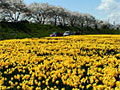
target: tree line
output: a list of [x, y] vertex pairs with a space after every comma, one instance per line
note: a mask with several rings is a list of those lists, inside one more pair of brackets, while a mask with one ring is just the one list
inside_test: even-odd
[[89, 14], [85, 14], [78, 12], [73, 12], [64, 8], [60, 6], [56, 6], [50, 5], [47, 3], [39, 3], [35, 2], [29, 5], [28, 5], [23, 1], [25, 0], [0, 0], [0, 22], [15, 22], [26, 21], [34, 23], [47, 24], [51, 24], [65, 26], [76, 26], [83, 27], [100, 28], [111, 28], [112, 26], [109, 22], [105, 22], [105, 21], [98, 20], [93, 16]]

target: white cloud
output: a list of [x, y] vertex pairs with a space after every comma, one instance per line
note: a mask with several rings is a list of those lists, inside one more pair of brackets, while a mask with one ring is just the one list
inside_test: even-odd
[[104, 11], [108, 10], [107, 11], [111, 10], [115, 10], [119, 8], [120, 8], [120, 3], [119, 3], [115, 0], [101, 0], [101, 3], [98, 7], [99, 10], [106, 10]]
[[116, 24], [120, 24], [120, 12], [114, 12], [110, 14], [109, 14], [107, 18], [110, 19], [111, 22], [114, 22], [115, 20]]
[[120, 9], [120, 2], [119, 2], [116, 0], [101, 0], [101, 4], [98, 6], [98, 10], [105, 11], [102, 13], [105, 13], [106, 11], [107, 15], [106, 19], [110, 19], [111, 22], [115, 22], [114, 21], [117, 23], [120, 23], [120, 18], [119, 20], [120, 16], [120, 11], [119, 13]]

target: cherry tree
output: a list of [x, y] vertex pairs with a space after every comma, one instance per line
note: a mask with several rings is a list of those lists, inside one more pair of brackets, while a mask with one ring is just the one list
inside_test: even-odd
[[33, 21], [37, 23], [44, 24], [46, 20], [47, 19], [49, 14], [47, 13], [50, 13], [50, 8], [51, 6], [46, 3], [42, 3], [42, 4], [34, 2], [35, 3], [33, 3], [29, 5], [29, 9], [31, 10], [31, 15], [30, 16], [32, 20]]
[[[4, 2], [4, 6], [2, 10], [3, 10], [2, 14], [4, 17], [4, 19], [10, 22], [18, 22], [19, 20], [23, 20], [23, 17], [28, 10], [26, 5], [23, 0], [5, 0]], [[8, 6], [5, 6], [6, 5]]]
[[107, 28], [111, 27], [110, 23], [107, 23], [102, 21], [96, 20], [93, 16], [89, 14], [85, 14], [78, 12], [73, 12], [66, 9], [60, 6], [54, 6], [47, 3], [39, 3], [35, 2], [29, 5], [26, 5], [24, 2], [24, 0], [0, 0], [0, 18], [1, 22], [3, 19], [3, 21], [12, 22], [16, 22], [24, 20], [29, 20], [27, 21], [43, 24], [50, 24], [59, 25], [66, 26], [64, 25], [71, 26], [88, 27], [97, 28], [101, 27], [102, 28], [107, 27]]

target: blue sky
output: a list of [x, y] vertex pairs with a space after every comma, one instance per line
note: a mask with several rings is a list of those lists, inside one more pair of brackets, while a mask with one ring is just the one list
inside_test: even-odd
[[[88, 13], [94, 16], [95, 16], [95, 18], [102, 20], [106, 20], [111, 19], [111, 22], [116, 20], [112, 19], [115, 17], [113, 16], [117, 14], [111, 12], [115, 11], [113, 9], [117, 8], [118, 11], [119, 9], [120, 4], [120, 0], [23, 0], [28, 4], [29, 4], [33, 2], [46, 3], [53, 4], [51, 5], [61, 6], [69, 10], [74, 11], [78, 11], [82, 13]], [[114, 3], [112, 7], [113, 7], [115, 8], [111, 8], [111, 3]], [[113, 10], [108, 10], [108, 9], [112, 9]], [[118, 5], [116, 3], [119, 3]], [[118, 6], [116, 7], [115, 7], [116, 5]]]

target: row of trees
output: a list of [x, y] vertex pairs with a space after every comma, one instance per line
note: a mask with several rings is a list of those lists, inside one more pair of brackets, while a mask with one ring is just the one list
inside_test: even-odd
[[46, 3], [35, 3], [35, 2], [29, 5], [26, 5], [24, 1], [25, 0], [0, 0], [0, 21], [13, 22], [25, 21], [26, 20], [30, 22], [38, 23], [43, 24], [50, 24], [59, 25], [66, 26], [64, 25], [73, 26], [88, 27], [99, 28], [104, 27], [108, 27], [106, 28], [110, 27], [110, 24], [107, 22], [99, 21], [101, 20], [96, 20], [92, 15], [88, 14], [84, 14], [77, 12], [73, 12], [68, 10], [64, 8], [63, 7], [50, 5]]

